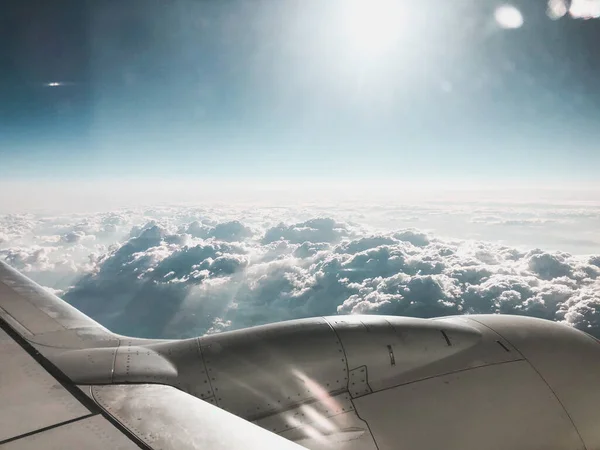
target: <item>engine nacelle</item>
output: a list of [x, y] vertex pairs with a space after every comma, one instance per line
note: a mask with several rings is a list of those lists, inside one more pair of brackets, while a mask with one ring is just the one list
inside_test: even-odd
[[200, 338], [199, 342], [214, 400], [221, 407], [310, 448], [387, 449], [405, 448], [448, 449], [581, 449], [600, 448], [600, 434], [595, 406], [600, 399], [600, 347], [595, 339], [570, 327], [538, 319], [510, 316], [469, 316], [434, 319], [374, 316], [337, 316], [286, 322]]
[[462, 316], [434, 319], [355, 315], [295, 320], [180, 341], [121, 339], [116, 347], [107, 342], [102, 348], [62, 351], [57, 363], [74, 381], [83, 384], [122, 383], [167, 383], [312, 449], [499, 449], [600, 449], [600, 414], [596, 412], [600, 403], [600, 345], [593, 337], [569, 327], [545, 320], [513, 316]]

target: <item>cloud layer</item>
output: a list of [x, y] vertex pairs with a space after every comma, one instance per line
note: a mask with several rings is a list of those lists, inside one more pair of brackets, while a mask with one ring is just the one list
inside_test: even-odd
[[[329, 217], [314, 211], [250, 210], [223, 211], [206, 209], [174, 208], [90, 215], [43, 218], [28, 216], [4, 216], [0, 221], [5, 243], [0, 252], [2, 258], [118, 333], [147, 337], [178, 337], [199, 335], [281, 320], [321, 315], [362, 313], [403, 315], [421, 317], [479, 313], [523, 314], [565, 322], [600, 337], [600, 256], [576, 256], [566, 253], [520, 248], [476, 239], [450, 239], [414, 228], [394, 230], [359, 225], [352, 220]], [[474, 212], [471, 216], [495, 226], [503, 219]], [[528, 226], [543, 226], [537, 220]], [[502, 223], [511, 227], [526, 225]]]

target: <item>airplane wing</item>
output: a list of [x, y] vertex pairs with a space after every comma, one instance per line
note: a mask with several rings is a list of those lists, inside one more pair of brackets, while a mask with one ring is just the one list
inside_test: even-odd
[[91, 449], [234, 449], [259, 449], [272, 448], [293, 450], [301, 447], [202, 400], [170, 386], [158, 384], [130, 384], [76, 385], [55, 363], [63, 352], [75, 349], [106, 348], [117, 345], [122, 337], [112, 333], [62, 300], [0, 261], [0, 446], [1, 450], [82, 448]]

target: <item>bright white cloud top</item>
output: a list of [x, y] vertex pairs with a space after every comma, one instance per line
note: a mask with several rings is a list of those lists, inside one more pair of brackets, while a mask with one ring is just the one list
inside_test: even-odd
[[292, 318], [343, 313], [378, 313], [425, 317], [470, 313], [524, 314], [562, 321], [600, 336], [600, 256], [567, 253], [469, 238], [449, 239], [436, 231], [422, 232], [417, 227], [432, 229], [431, 217], [443, 215], [445, 224], [471, 224], [474, 235], [491, 228], [490, 235], [509, 236], [527, 232], [553, 234], [563, 222], [598, 223], [600, 210], [550, 208], [526, 214], [513, 207], [500, 208], [416, 207], [374, 207], [368, 210], [324, 208], [206, 208], [168, 207], [94, 214], [54, 216], [8, 215], [0, 219], [0, 257], [117, 332], [148, 337], [174, 337], [198, 335]]

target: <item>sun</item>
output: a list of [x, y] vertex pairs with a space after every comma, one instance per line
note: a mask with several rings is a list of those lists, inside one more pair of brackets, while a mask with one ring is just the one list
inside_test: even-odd
[[394, 47], [405, 25], [405, 12], [402, 7], [400, 0], [349, 0], [343, 3], [342, 22], [344, 33], [355, 51], [363, 54], [375, 56], [385, 53]]

